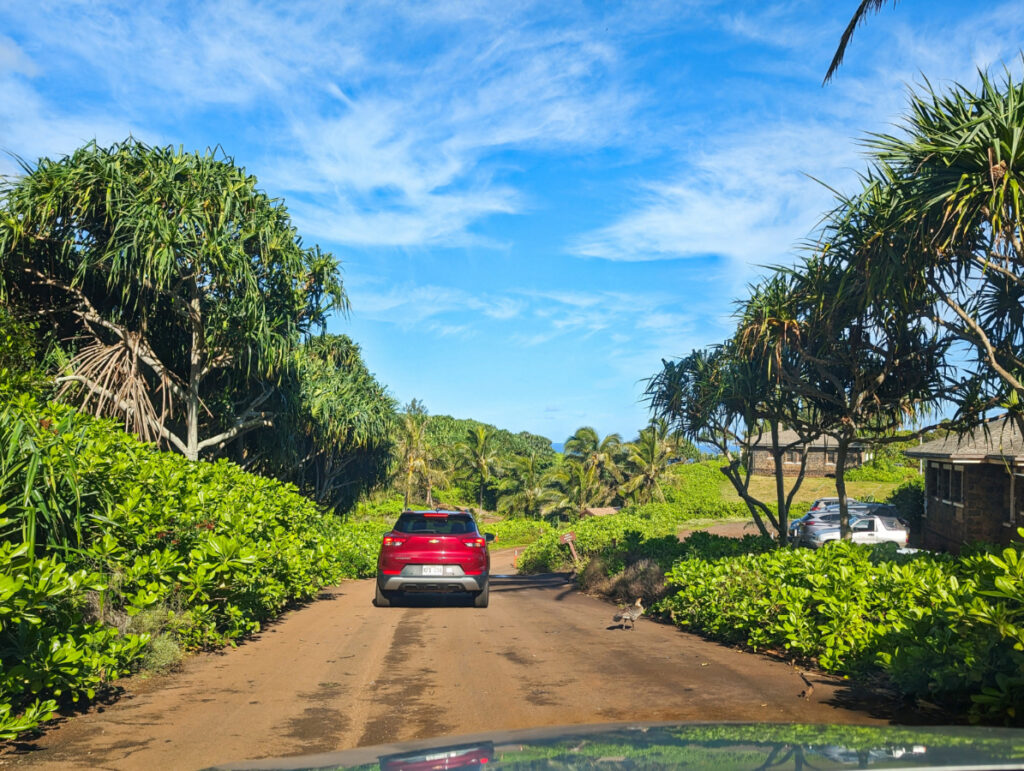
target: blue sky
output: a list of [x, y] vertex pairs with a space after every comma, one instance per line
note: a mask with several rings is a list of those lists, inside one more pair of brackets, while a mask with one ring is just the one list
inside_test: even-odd
[[[724, 339], [731, 332], [733, 303], [767, 265], [787, 263], [832, 199], [821, 182], [850, 191], [864, 162], [857, 139], [897, 120], [912, 82], [974, 82], [977, 68], [1020, 67], [1024, 0], [983, 5], [945, 0], [902, 0], [862, 26], [834, 83], [822, 89], [821, 79], [856, 0], [765, 2], [365, 2], [57, 2], [13, 0], [0, 5], [0, 148], [30, 160], [63, 155], [92, 138], [107, 144], [132, 135], [147, 142], [197, 149], [220, 144], [287, 205], [303, 237], [340, 257], [353, 312], [329, 325], [360, 342], [369, 367], [402, 403], [419, 397], [431, 413], [469, 417], [562, 440], [582, 424], [631, 438], [646, 421], [641, 381], [660, 369], [660, 361]], [[3, 156], [0, 172], [14, 173], [14, 162]]]

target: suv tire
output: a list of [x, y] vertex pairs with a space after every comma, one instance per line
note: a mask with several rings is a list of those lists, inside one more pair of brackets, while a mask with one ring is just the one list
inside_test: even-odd
[[475, 608], [487, 608], [489, 603], [489, 581], [485, 585], [482, 591], [478, 592], [473, 599], [473, 604]]
[[376, 589], [374, 603], [375, 607], [391, 607], [391, 598], [388, 593], [383, 592], [379, 585], [375, 583]]

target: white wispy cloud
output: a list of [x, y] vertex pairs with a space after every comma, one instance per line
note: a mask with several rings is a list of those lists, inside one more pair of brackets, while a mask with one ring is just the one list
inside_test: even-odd
[[708, 146], [703, 153], [687, 158], [687, 169], [668, 181], [646, 183], [640, 187], [633, 210], [606, 227], [579, 237], [569, 248], [578, 256], [624, 261], [643, 261], [719, 255], [754, 265], [778, 262], [815, 226], [829, 200], [830, 193], [804, 171], [817, 169], [825, 178], [850, 177], [850, 167], [858, 163], [859, 153], [842, 127], [817, 123], [786, 123], [731, 134]]
[[[371, 283], [349, 288], [354, 311], [366, 318], [406, 327], [418, 324], [426, 320], [441, 317], [470, 318], [480, 316], [501, 321], [511, 321], [521, 314], [524, 309], [523, 301], [513, 296], [477, 294], [456, 288], [431, 285], [413, 285], [392, 286], [384, 291], [377, 290]], [[446, 334], [465, 331], [472, 326], [467, 323], [456, 324], [439, 322], [437, 329], [446, 329]]]
[[[474, 225], [489, 216], [523, 211], [528, 203], [510, 180], [516, 172], [498, 158], [508, 149], [587, 149], [624, 141], [638, 97], [618, 74], [619, 51], [594, 34], [596, 22], [582, 5], [554, 9], [541, 2], [503, 3], [499, 14], [490, 3], [327, 4], [305, 0], [281, 4], [229, 0], [139, 3], [114, 0], [107, 2], [18, 4], [0, 11], [0, 19], [19, 29], [27, 43], [0, 38], [0, 72], [19, 101], [0, 114], [15, 152], [58, 155], [112, 126], [115, 140], [130, 131], [153, 142], [163, 140], [165, 127], [230, 110], [251, 118], [243, 141], [259, 138], [264, 157], [248, 158], [268, 188], [287, 195], [296, 219], [310, 237], [359, 246], [497, 245], [472, 233]], [[105, 121], [52, 85], [56, 82], [104, 96]], [[233, 144], [215, 127], [206, 141]], [[75, 126], [94, 127], [83, 137]]]
[[[697, 154], [689, 149], [664, 167], [671, 173], [635, 182], [632, 206], [610, 224], [574, 238], [566, 248], [577, 256], [619, 261], [649, 261], [718, 255], [747, 266], [744, 275], [751, 276], [759, 266], [791, 262], [793, 250], [805, 241], [834, 202], [834, 194], [816, 180], [849, 192], [866, 163], [858, 139], [868, 131], [887, 131], [905, 107], [907, 87], [920, 87], [922, 71], [938, 86], [954, 81], [974, 83], [977, 71], [1008, 64], [1013, 71], [1021, 70], [1017, 46], [1024, 28], [1019, 2], [961, 15], [953, 32], [948, 22], [932, 27], [926, 18], [912, 23], [895, 13], [884, 13], [857, 32], [858, 50], [872, 53], [860, 67], [847, 63], [833, 85], [819, 91], [796, 92], [781, 85], [752, 87], [749, 109], [722, 118], [721, 127]], [[816, 24], [811, 3], [800, 1], [770, 4], [758, 10], [723, 15], [718, 23], [737, 36], [787, 49], [789, 59], [771, 59], [770, 71], [813, 81], [822, 76], [836, 41]], [[811, 50], [823, 61], [820, 72], [807, 66]], [[764, 115], [766, 103], [778, 114]]]

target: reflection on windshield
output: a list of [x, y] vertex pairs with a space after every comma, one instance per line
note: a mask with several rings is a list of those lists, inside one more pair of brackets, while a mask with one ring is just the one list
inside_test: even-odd
[[298, 757], [273, 767], [266, 761], [229, 768], [321, 768], [393, 771], [432, 770], [478, 767], [509, 769], [591, 769], [640, 768], [649, 769], [708, 768], [758, 771], [866, 768], [1024, 768], [1024, 732], [1012, 729], [957, 727], [940, 728], [738, 724], [641, 724], [637, 725], [589, 726], [500, 733], [488, 740], [464, 741], [457, 744], [412, 742], [413, 747], [398, 752], [402, 745], [392, 745], [383, 752], [362, 748], [330, 756], [331, 763], [303, 765]]
[[492, 742], [485, 742], [472, 744], [441, 747], [380, 757], [379, 768], [383, 771], [431, 771], [484, 765], [495, 759], [495, 748]]

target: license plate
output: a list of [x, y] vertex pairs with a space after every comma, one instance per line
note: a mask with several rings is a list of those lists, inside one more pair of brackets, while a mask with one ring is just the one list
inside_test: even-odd
[[424, 565], [422, 568], [422, 575], [427, 576], [443, 576], [443, 565]]

